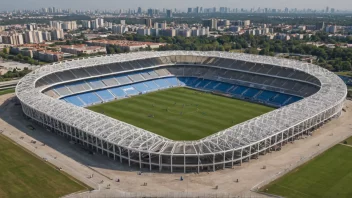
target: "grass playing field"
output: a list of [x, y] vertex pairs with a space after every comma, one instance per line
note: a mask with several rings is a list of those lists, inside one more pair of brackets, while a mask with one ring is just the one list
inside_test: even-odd
[[324, 153], [311, 161], [297, 168], [281, 178], [262, 188], [262, 191], [268, 193], [291, 198], [306, 197], [314, 197], [318, 198], [327, 197], [337, 197], [341, 198], [344, 197], [348, 198], [352, 197], [352, 147], [339, 144]]
[[10, 93], [14, 93], [15, 91], [14, 87], [12, 90], [12, 88], [10, 89], [0, 90], [0, 95], [4, 95]]
[[174, 88], [137, 96], [127, 99], [120, 100], [89, 107], [92, 110], [120, 120], [174, 140], [197, 140], [234, 125], [258, 116], [274, 109], [273, 108], [230, 98], [197, 91], [186, 88]]
[[10, 140], [0, 134], [0, 198], [12, 197], [35, 198], [41, 197], [45, 198], [56, 197], [60, 197], [75, 192], [88, 189], [87, 187], [72, 179], [68, 176], [57, 170], [55, 168], [16, 145]]

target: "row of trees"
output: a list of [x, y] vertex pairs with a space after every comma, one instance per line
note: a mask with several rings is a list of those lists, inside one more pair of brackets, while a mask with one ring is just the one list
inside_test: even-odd
[[[135, 35], [126, 35], [126, 40], [143, 41], [167, 43], [158, 49], [162, 51], [169, 50], [186, 50], [209, 51], [239, 51], [252, 54], [256, 54], [273, 56], [278, 53], [289, 53], [307, 55], [311, 55], [317, 57], [317, 61], [315, 63], [328, 69], [334, 71], [351, 71], [352, 57], [352, 48], [341, 48], [338, 44], [342, 43], [352, 43], [352, 37], [341, 38], [339, 37], [330, 37], [324, 33], [319, 33], [309, 38], [302, 40], [293, 40], [285, 41], [274, 39], [272, 40], [262, 36], [244, 35], [239, 36], [229, 35], [225, 35], [217, 38], [209, 37], [183, 37], [179, 36], [173, 37], [166, 37], [162, 36], [158, 37]], [[334, 43], [338, 45], [334, 48], [329, 48], [325, 46], [318, 47], [307, 43], [308, 42], [316, 42], [320, 41], [324, 43]]]
[[6, 60], [11, 60], [24, 63], [27, 63], [31, 65], [39, 65], [42, 64], [38, 61], [32, 58], [27, 56], [23, 56], [22, 54], [13, 55], [2, 52], [0, 52], [0, 57]]

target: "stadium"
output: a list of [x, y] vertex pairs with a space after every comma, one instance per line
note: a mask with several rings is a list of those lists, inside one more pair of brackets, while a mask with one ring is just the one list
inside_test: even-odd
[[[91, 151], [105, 155], [112, 159], [129, 165], [152, 170], [174, 172], [189, 172], [212, 171], [232, 167], [270, 152], [278, 150], [287, 143], [294, 141], [303, 134], [308, 135], [328, 121], [340, 115], [347, 93], [346, 85], [339, 77], [325, 69], [312, 64], [272, 57], [222, 52], [205, 52], [169, 51], [167, 52], [143, 52], [87, 58], [57, 63], [37, 69], [20, 80], [16, 88], [16, 94], [21, 103], [25, 115], [49, 130], [85, 147]], [[228, 127], [199, 139], [181, 140], [171, 139], [157, 133], [142, 128], [130, 123], [106, 115], [102, 112], [93, 112], [87, 108], [96, 105], [102, 105], [117, 101], [126, 101], [166, 90], [179, 89], [176, 87], [186, 87], [191, 90], [248, 102], [275, 109], [244, 121], [234, 122]], [[184, 104], [174, 111], [182, 116], [185, 106], [199, 105], [197, 100], [190, 104]], [[152, 121], [156, 120], [153, 115], [143, 115]], [[162, 115], [171, 114], [168, 106]], [[227, 107], [222, 106], [217, 110], [222, 111]], [[202, 115], [195, 106], [198, 117]], [[203, 122], [200, 118], [196, 126]], [[143, 107], [143, 100], [139, 107]], [[177, 104], [173, 100], [169, 102]]]

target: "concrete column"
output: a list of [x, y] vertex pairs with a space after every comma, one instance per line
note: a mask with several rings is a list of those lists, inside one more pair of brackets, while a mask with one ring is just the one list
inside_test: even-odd
[[173, 173], [173, 159], [171, 154], [170, 159], [171, 164], [170, 165], [171, 173]]
[[114, 157], [114, 162], [116, 159], [116, 154], [115, 149], [115, 145], [113, 145], [113, 149]]
[[226, 158], [225, 154], [226, 156], [226, 152], [224, 152], [223, 157], [223, 169], [225, 169], [225, 164]]
[[184, 173], [186, 173], [186, 156], [184, 156]]
[[128, 148], [128, 160], [129, 166], [131, 166], [130, 161], [130, 150]]
[[213, 156], [213, 170], [215, 173], [215, 153]]
[[159, 172], [161, 172], [162, 168], [162, 159], [160, 154], [159, 156]]
[[121, 164], [122, 162], [122, 156], [121, 149], [122, 148], [118, 147], [119, 148], [120, 162]]
[[142, 169], [141, 156], [141, 152], [139, 152], [139, 161], [140, 169]]
[[151, 160], [151, 156], [149, 152], [148, 154], [149, 156], [149, 160], [150, 172], [152, 169]]
[[101, 140], [101, 151], [103, 155], [104, 146], [103, 144], [103, 140]]

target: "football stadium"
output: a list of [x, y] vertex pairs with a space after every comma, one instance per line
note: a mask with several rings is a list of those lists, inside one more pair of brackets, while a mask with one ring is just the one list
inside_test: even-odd
[[347, 93], [346, 85], [338, 76], [327, 70], [313, 64], [279, 58], [235, 53], [215, 52], [166, 51], [168, 52], [138, 52], [126, 54], [94, 57], [61, 62], [40, 68], [22, 78], [16, 88], [16, 94], [21, 103], [24, 114], [31, 119], [51, 131], [85, 147], [92, 152], [102, 154], [112, 159], [130, 166], [159, 171], [176, 172], [189, 172], [214, 171], [235, 166], [259, 157], [269, 152], [280, 150], [284, 145], [295, 140], [303, 134], [308, 135], [332, 119], [340, 116]]

